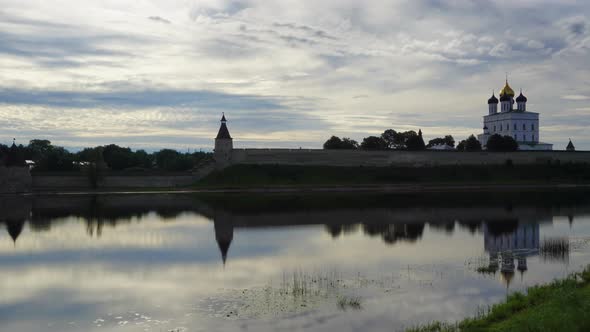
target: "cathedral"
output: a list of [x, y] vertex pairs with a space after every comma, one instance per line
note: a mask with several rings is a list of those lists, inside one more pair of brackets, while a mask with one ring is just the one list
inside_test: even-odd
[[[527, 99], [522, 92], [515, 98], [515, 93], [506, 80], [505, 86], [501, 89], [498, 100], [494, 93], [488, 101], [488, 114], [483, 117], [484, 121], [483, 134], [477, 135], [482, 147], [485, 147], [489, 138], [495, 134], [513, 137], [518, 144], [520, 150], [552, 150], [552, 144], [544, 143], [540, 142], [539, 131], [539, 113], [527, 111]], [[498, 113], [498, 104], [500, 104], [500, 110]], [[516, 101], [516, 108], [513, 107]]]

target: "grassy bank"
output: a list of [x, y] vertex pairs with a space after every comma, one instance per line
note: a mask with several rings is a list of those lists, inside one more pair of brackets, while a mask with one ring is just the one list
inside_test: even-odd
[[235, 165], [220, 171], [214, 172], [199, 182], [197, 186], [202, 187], [234, 187], [287, 186], [342, 185], [393, 184], [448, 183], [460, 184], [471, 183], [487, 183], [508, 184], [521, 183], [525, 184], [554, 183], [590, 183], [590, 165], [582, 164], [540, 165], [513, 165], [509, 164], [501, 166], [446, 166], [417, 168], [413, 167], [340, 167], [318, 166], [264, 165]]
[[573, 274], [565, 280], [559, 280], [547, 285], [536, 286], [528, 289], [527, 294], [517, 293], [511, 294], [505, 302], [491, 307], [488, 312], [482, 313], [479, 317], [467, 319], [461, 322], [452, 324], [436, 322], [428, 325], [407, 330], [408, 332], [465, 331], [561, 331], [565, 332], [574, 331], [590, 331], [590, 266], [582, 272]]

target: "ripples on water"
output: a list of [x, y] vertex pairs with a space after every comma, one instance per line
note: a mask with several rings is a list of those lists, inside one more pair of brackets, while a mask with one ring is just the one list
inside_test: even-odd
[[393, 330], [432, 320], [457, 320], [476, 313], [516, 290], [564, 276], [590, 262], [590, 197], [584, 192], [571, 191], [552, 193], [453, 193], [398, 195], [339, 194], [335, 195], [147, 195], [0, 197], [0, 241], [0, 324], [5, 331], [160, 331], [303, 330], [316, 331]]

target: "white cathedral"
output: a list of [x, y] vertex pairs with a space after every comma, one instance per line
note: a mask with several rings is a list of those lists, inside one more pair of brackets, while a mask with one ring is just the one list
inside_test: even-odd
[[[506, 80], [506, 84], [499, 93], [499, 101], [494, 95], [488, 100], [489, 114], [483, 117], [484, 121], [483, 134], [478, 135], [478, 139], [483, 147], [485, 147], [489, 138], [494, 134], [498, 134], [502, 136], [512, 136], [517, 142], [520, 150], [552, 150], [552, 144], [539, 142], [539, 113], [531, 112], [527, 111], [526, 107], [527, 99], [521, 92], [519, 96], [514, 99], [515, 93]], [[500, 112], [498, 112], [498, 102], [500, 102]], [[513, 108], [515, 101], [517, 105], [516, 109]]]

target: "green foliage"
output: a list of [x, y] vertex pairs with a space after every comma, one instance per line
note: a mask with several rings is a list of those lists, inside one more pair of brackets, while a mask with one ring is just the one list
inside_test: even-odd
[[460, 142], [457, 146], [457, 150], [459, 151], [472, 152], [477, 151], [481, 151], [482, 149], [481, 144], [477, 138], [473, 135], [470, 135], [467, 139]]
[[387, 147], [387, 143], [380, 137], [374, 136], [371, 136], [364, 138], [360, 146], [361, 149], [366, 150], [385, 150]]
[[397, 132], [392, 129], [388, 129], [380, 136], [386, 143], [388, 149], [393, 149], [400, 150], [404, 149], [413, 150], [421, 150], [421, 147], [424, 143], [422, 138], [417, 137], [422, 135], [411, 130], [404, 132]]
[[56, 147], [52, 146], [45, 154], [41, 159], [37, 160], [35, 168], [36, 170], [45, 171], [71, 171], [75, 169], [74, 160], [74, 155], [61, 147]]
[[451, 324], [440, 322], [434, 322], [424, 326], [408, 329], [407, 332], [454, 331], [578, 331], [590, 331], [590, 317], [588, 313], [590, 309], [590, 266], [581, 272], [573, 274], [563, 280], [559, 280], [547, 285], [534, 286], [528, 289], [526, 294], [520, 293], [513, 293], [502, 303], [493, 306], [478, 317], [466, 319], [458, 323]]
[[518, 150], [518, 143], [512, 137], [508, 136], [502, 136], [498, 134], [494, 134], [488, 139], [486, 147], [488, 151], [495, 152], [509, 152]]
[[26, 158], [27, 159], [37, 162], [42, 159], [46, 158], [53, 148], [52, 143], [48, 140], [33, 139], [29, 143]]
[[447, 135], [443, 138], [435, 138], [429, 141], [429, 142], [426, 147], [428, 148], [439, 145], [447, 145], [451, 147], [455, 147], [455, 141], [452, 135]]
[[325, 142], [323, 146], [324, 149], [358, 149], [359, 146], [357, 141], [345, 137], [341, 139], [337, 136], [333, 136]]
[[401, 149], [405, 148], [405, 142], [406, 138], [404, 134], [405, 133], [399, 133], [392, 129], [387, 129], [381, 134], [381, 138], [386, 142], [388, 150], [389, 149]]
[[164, 149], [154, 154], [156, 162], [157, 167], [164, 170], [171, 171], [182, 171], [191, 169], [193, 166], [193, 162], [191, 156], [187, 154], [182, 154], [175, 150], [168, 149]]
[[52, 145], [51, 141], [35, 139], [30, 141], [28, 145], [11, 147], [0, 144], [0, 164], [13, 165], [16, 159], [20, 160], [19, 165], [24, 165], [24, 158], [35, 162], [34, 172], [57, 172], [82, 171], [86, 173], [92, 183], [96, 183], [105, 171], [142, 170], [155, 168], [166, 171], [186, 171], [191, 169], [211, 160], [211, 154], [203, 152], [183, 153], [167, 149], [150, 154], [144, 150], [133, 151], [129, 148], [121, 147], [113, 144], [91, 148], [86, 148], [76, 153], [72, 153], [61, 147]]

